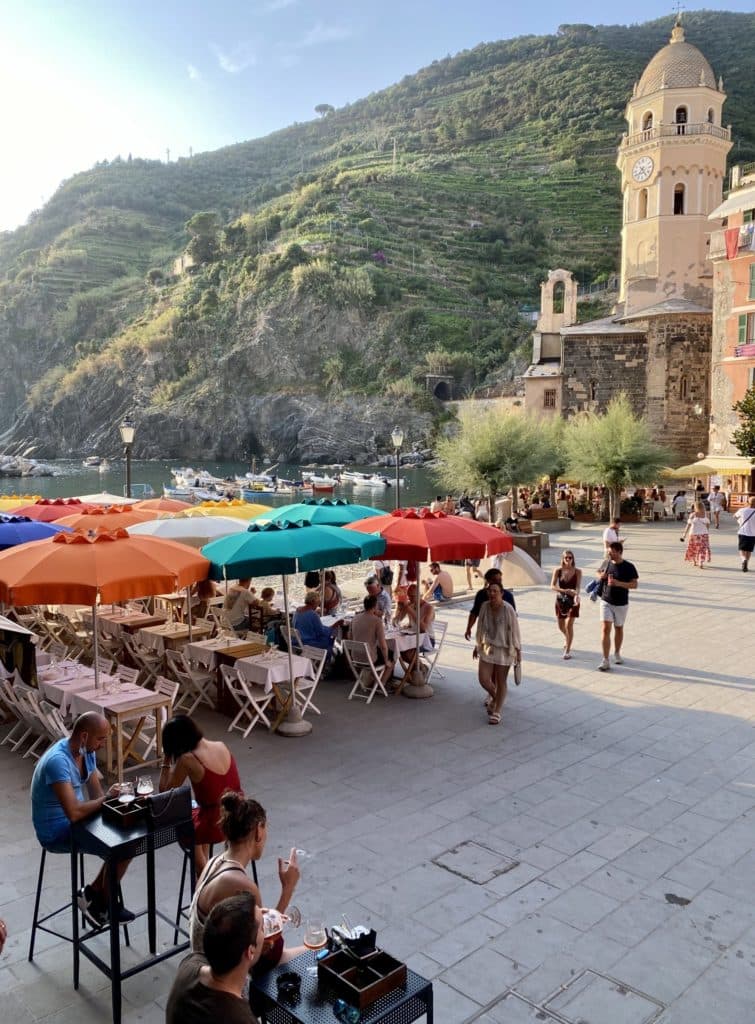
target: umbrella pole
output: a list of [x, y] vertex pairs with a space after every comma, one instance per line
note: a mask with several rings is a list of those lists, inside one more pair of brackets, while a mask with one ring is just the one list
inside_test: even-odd
[[97, 621], [97, 606], [93, 603], [92, 611], [93, 645], [94, 668], [95, 678], [95, 690], [99, 689], [99, 651], [98, 644]]
[[[418, 564], [417, 571], [415, 619], [415, 656], [413, 672], [415, 678], [419, 678], [421, 669], [419, 640], [420, 632], [421, 585], [419, 568]], [[414, 699], [425, 699], [433, 696], [434, 692], [431, 686], [425, 681], [416, 684], [409, 680], [401, 689], [401, 694]]]
[[189, 643], [193, 642], [192, 625], [191, 593], [191, 588], [188, 584], [186, 588], [187, 612], [188, 629], [189, 639]]
[[[312, 724], [303, 719], [296, 702], [295, 677], [294, 679], [292, 645], [289, 641], [288, 648], [289, 676], [291, 688], [291, 703], [285, 717], [278, 727], [277, 732], [281, 735], [291, 737], [299, 737], [309, 734], [312, 730]], [[284, 614], [286, 621], [289, 625], [289, 639], [291, 636], [291, 621], [289, 617], [289, 609], [287, 583], [287, 578], [284, 574], [282, 578], [283, 584]]]

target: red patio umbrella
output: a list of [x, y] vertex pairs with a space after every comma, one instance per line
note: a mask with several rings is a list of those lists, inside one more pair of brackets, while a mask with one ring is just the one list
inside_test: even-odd
[[106, 508], [102, 507], [88, 507], [79, 513], [67, 515], [59, 520], [60, 525], [69, 526], [78, 531], [87, 532], [103, 529], [109, 531], [126, 528], [141, 523], [157, 519], [161, 515], [158, 511], [146, 509], [136, 509], [131, 506], [111, 506]]
[[161, 497], [138, 501], [131, 507], [142, 510], [153, 510], [162, 513], [177, 513], [192, 507], [191, 503], [169, 498]]
[[[513, 541], [511, 536], [493, 526], [460, 516], [448, 516], [442, 512], [432, 512], [428, 509], [396, 509], [392, 513], [359, 520], [348, 524], [342, 529], [380, 534], [387, 542], [383, 558], [419, 561], [451, 561], [472, 558], [481, 558], [513, 550]], [[424, 697], [432, 695], [432, 688], [425, 684], [421, 686], [403, 687], [409, 696]], [[420, 589], [417, 585], [416, 642], [419, 650], [419, 623]]]
[[75, 498], [42, 499], [32, 504], [28, 504], [13, 509], [13, 514], [26, 516], [40, 522], [54, 522], [73, 513], [88, 511], [92, 507]]

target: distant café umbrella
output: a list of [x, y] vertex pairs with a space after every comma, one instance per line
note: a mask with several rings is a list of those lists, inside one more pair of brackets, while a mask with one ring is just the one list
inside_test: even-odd
[[64, 526], [36, 521], [24, 516], [14, 516], [0, 515], [0, 550], [5, 550], [11, 547], [55, 536], [58, 532], [70, 532], [70, 528]]
[[12, 510], [14, 514], [26, 516], [39, 522], [53, 522], [71, 514], [88, 510], [88, 505], [75, 498], [41, 499], [36, 502], [18, 507]]
[[253, 519], [255, 523], [307, 522], [322, 525], [338, 526], [377, 515], [374, 507], [351, 503], [343, 499], [325, 499], [308, 499], [298, 503], [284, 505], [277, 508], [268, 508]]
[[269, 511], [270, 506], [256, 503], [249, 503], [237, 500], [230, 501], [204, 502], [193, 506], [181, 512], [177, 513], [177, 517], [214, 516], [227, 516], [249, 521], [262, 512]]
[[188, 545], [195, 548], [200, 548], [215, 540], [233, 534], [246, 532], [247, 524], [243, 519], [217, 516], [212, 517], [178, 518], [174, 517], [150, 520], [127, 527], [127, 532], [132, 536], [146, 536], [157, 537]]
[[122, 601], [186, 587], [207, 577], [209, 562], [187, 546], [155, 538], [129, 536], [124, 529], [111, 532], [101, 531], [90, 537], [82, 533], [60, 533], [53, 538], [22, 545], [0, 553], [0, 601], [13, 605], [60, 604], [86, 604], [92, 607], [94, 646], [95, 685], [98, 686], [97, 604]]
[[[288, 523], [259, 525], [252, 523], [245, 532], [226, 537], [209, 544], [202, 549], [202, 554], [210, 560], [209, 578], [216, 580], [246, 578], [279, 573], [283, 578], [284, 616], [289, 621], [287, 575], [338, 565], [350, 564], [381, 555], [385, 548], [385, 542], [379, 536], [351, 534], [338, 527]], [[288, 720], [278, 728], [285, 735], [302, 735], [311, 731], [311, 724], [302, 721], [295, 702], [295, 689], [291, 645], [288, 643], [289, 669], [292, 691], [292, 703]]]
[[0, 512], [10, 511], [39, 501], [39, 495], [13, 495], [4, 495], [0, 496]]
[[116, 505], [105, 508], [91, 508], [84, 512], [63, 517], [59, 522], [81, 532], [88, 532], [103, 529], [110, 531], [117, 529], [125, 529], [131, 526], [158, 518], [159, 513], [153, 510], [140, 510], [129, 507]]
[[88, 504], [99, 506], [114, 506], [133, 505], [138, 503], [138, 499], [126, 497], [108, 492], [103, 491], [86, 495], [77, 496], [81, 502]]
[[[431, 512], [427, 509], [396, 509], [392, 513], [356, 521], [344, 527], [344, 532], [377, 533], [386, 540], [385, 558], [420, 561], [453, 561], [471, 558], [482, 558], [513, 550], [512, 536], [488, 524], [458, 516], [448, 516], [441, 512]], [[411, 697], [430, 697], [434, 691], [425, 683], [420, 685], [410, 684], [403, 687], [402, 692]], [[419, 650], [420, 587], [418, 582], [416, 609], [416, 650]]]
[[183, 511], [192, 507], [191, 503], [171, 498], [160, 497], [136, 501], [133, 506], [135, 508], [153, 510], [162, 513], [177, 513]]

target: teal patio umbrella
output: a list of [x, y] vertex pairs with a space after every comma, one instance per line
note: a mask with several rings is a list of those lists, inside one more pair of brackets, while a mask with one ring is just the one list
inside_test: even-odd
[[[288, 622], [289, 610], [287, 584], [288, 575], [345, 564], [351, 564], [380, 555], [384, 552], [386, 543], [381, 536], [345, 531], [338, 527], [312, 524], [284, 523], [257, 524], [251, 523], [246, 531], [219, 539], [203, 547], [200, 552], [211, 562], [209, 577], [217, 581], [275, 574], [280, 574], [283, 579], [284, 614]], [[285, 735], [300, 735], [311, 730], [311, 725], [301, 720], [293, 698]], [[294, 695], [294, 678], [291, 646], [289, 643], [289, 674]]]
[[379, 514], [374, 507], [351, 503], [343, 499], [325, 499], [308, 499], [302, 502], [284, 505], [261, 513], [253, 519], [254, 523], [306, 523], [322, 525], [340, 526]]

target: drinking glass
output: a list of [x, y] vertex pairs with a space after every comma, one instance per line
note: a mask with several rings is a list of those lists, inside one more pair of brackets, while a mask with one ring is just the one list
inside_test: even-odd
[[320, 918], [312, 918], [307, 921], [306, 928], [303, 940], [303, 944], [310, 949], [319, 949], [323, 947], [327, 944], [327, 935], [324, 923]]
[[146, 775], [144, 776], [137, 776], [136, 791], [137, 796], [146, 796], [151, 795], [154, 791], [154, 784], [152, 778]]
[[122, 782], [119, 786], [119, 794], [118, 801], [122, 804], [129, 804], [135, 800], [134, 785], [132, 782]]

